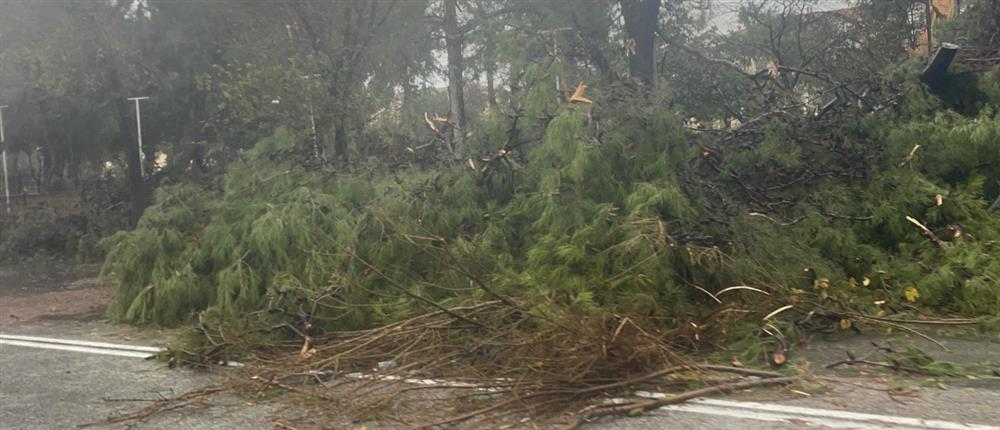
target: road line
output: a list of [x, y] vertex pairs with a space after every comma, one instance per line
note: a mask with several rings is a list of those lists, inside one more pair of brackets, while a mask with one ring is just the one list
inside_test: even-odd
[[[861, 413], [762, 403], [702, 398], [675, 405], [664, 406], [659, 410], [685, 412], [777, 422], [802, 422], [834, 428], [881, 429], [891, 428], [895, 429], [948, 430], [1000, 430], [1000, 427], [986, 425], [966, 424], [946, 421]], [[636, 393], [646, 398], [664, 398], [666, 393]]]
[[162, 351], [162, 348], [109, 343], [84, 341], [64, 339], [15, 335], [9, 335], [0, 333], [0, 340], [8, 340], [68, 345], [104, 349], [157, 353]]
[[[802, 428], [809, 428], [815, 426], [836, 429], [877, 430], [885, 430], [888, 426], [871, 423], [849, 421], [813, 416], [806, 417], [794, 415], [772, 413], [742, 409], [727, 409], [693, 403], [681, 403], [683, 404], [665, 406], [658, 410], [662, 411], [701, 414], [721, 417], [770, 422], [778, 422], [788, 424], [796, 424]], [[925, 430], [929, 427], [909, 427], [891, 426], [895, 430]]]
[[739, 408], [769, 412], [792, 414], [804, 416], [819, 416], [851, 421], [884, 423], [883, 428], [887, 424], [891, 425], [912, 426], [918, 428], [927, 428], [947, 430], [1000, 430], [1000, 427], [983, 425], [966, 424], [946, 421], [881, 415], [851, 412], [837, 410], [821, 409], [754, 402], [745, 402], [716, 399], [698, 399], [695, 403], [724, 408]]
[[64, 344], [35, 342], [16, 340], [0, 339], [0, 345], [4, 345], [19, 346], [33, 348], [57, 350], [87, 353], [96, 354], [137, 358], [148, 358], [155, 355], [149, 352], [127, 351], [123, 350], [78, 346]]

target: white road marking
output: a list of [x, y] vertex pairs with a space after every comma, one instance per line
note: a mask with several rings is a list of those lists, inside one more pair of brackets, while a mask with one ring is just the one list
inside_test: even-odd
[[64, 344], [35, 342], [16, 340], [0, 339], [0, 345], [6, 345], [45, 349], [68, 351], [96, 354], [137, 358], [150, 358], [153, 354], [149, 352], [128, 351], [115, 349], [110, 349], [70, 345]]
[[23, 341], [41, 343], [47, 343], [68, 345], [95, 348], [157, 353], [162, 352], [162, 348], [109, 343], [73, 340], [41, 337], [0, 334], [0, 340], [8, 340]]
[[[878, 430], [889, 428], [903, 430], [1000, 430], [997, 426], [958, 423], [946, 421], [840, 411], [773, 404], [702, 398], [675, 405], [664, 406], [658, 410], [693, 413], [770, 422], [798, 423], [809, 426], [820, 426], [838, 429]], [[162, 348], [26, 336], [6, 335], [0, 334], [0, 345], [8, 345], [137, 358], [149, 358], [155, 353], [163, 350]], [[417, 380], [406, 378], [403, 382], [419, 384], [437, 384], [442, 381], [430, 380]], [[661, 398], [667, 395], [663, 393], [638, 392], [638, 396], [652, 398]], [[463, 386], [468, 383], [457, 383]]]
[[[852, 421], [845, 421], [821, 417], [804, 417], [792, 415], [763, 412], [744, 409], [727, 409], [693, 403], [665, 406], [659, 410], [663, 411], [701, 414], [721, 417], [790, 424], [796, 424], [802, 428], [808, 428], [817, 427], [838, 429], [873, 430], [884, 430], [888, 426], [871, 423], [864, 423]], [[892, 426], [893, 429], [914, 430], [918, 428]], [[919, 429], [927, 429], [927, 427], [919, 427]]]
[[772, 422], [805, 423], [810, 426], [820, 426], [832, 428], [871, 430], [891, 429], [950, 430], [1000, 430], [1000, 427], [985, 425], [967, 424], [936, 420], [929, 420], [914, 418], [860, 413], [823, 409], [819, 409], [753, 402], [734, 401], [702, 398], [675, 405], [665, 406], [659, 410], [695, 413]]
[[769, 412], [793, 414], [804, 416], [819, 416], [861, 422], [883, 423], [882, 427], [905, 426], [912, 426], [918, 428], [927, 428], [947, 430], [1000, 430], [998, 426], [979, 425], [959, 423], [937, 420], [929, 420], [906, 417], [901, 417], [821, 409], [754, 402], [744, 402], [705, 398], [694, 401], [699, 404], [725, 408], [737, 408], [752, 409]]

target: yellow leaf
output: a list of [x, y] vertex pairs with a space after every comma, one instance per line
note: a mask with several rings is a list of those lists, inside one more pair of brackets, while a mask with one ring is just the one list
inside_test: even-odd
[[841, 319], [839, 323], [840, 329], [843, 330], [849, 330], [852, 326], [852, 321], [848, 319]]
[[864, 276], [863, 278], [862, 285], [866, 287], [870, 285], [871, 281], [867, 276]]
[[916, 300], [920, 298], [919, 291], [914, 287], [910, 287], [904, 292], [906, 300], [912, 303], [918, 301]]

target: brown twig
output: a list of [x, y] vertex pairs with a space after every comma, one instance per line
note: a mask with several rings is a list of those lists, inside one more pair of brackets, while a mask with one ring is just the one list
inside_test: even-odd
[[936, 235], [929, 229], [924, 225], [915, 219], [909, 216], [905, 216], [907, 220], [915, 225], [922, 230], [923, 234], [929, 238], [937, 245], [941, 248], [946, 248], [946, 243], [944, 242]]
[[876, 322], [900, 329], [916, 335], [933, 343], [945, 351], [950, 352], [952, 351], [943, 344], [930, 336], [926, 334], [902, 324], [885, 319], [880, 319], [875, 317], [871, 317], [861, 314], [855, 314], [854, 316], [859, 319], [867, 320]]
[[211, 386], [211, 387], [196, 389], [172, 398], [157, 400], [152, 404], [135, 412], [119, 416], [109, 417], [103, 421], [81, 424], [76, 427], [83, 428], [130, 422], [140, 422], [152, 416], [162, 413], [183, 408], [191, 405], [196, 401], [223, 391], [228, 389], [222, 386]]

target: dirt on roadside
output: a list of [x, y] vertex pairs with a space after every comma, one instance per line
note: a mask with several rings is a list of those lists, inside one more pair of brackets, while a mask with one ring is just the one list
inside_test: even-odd
[[58, 262], [21, 263], [15, 266], [0, 266], [0, 326], [42, 320], [61, 320], [90, 321], [102, 319], [111, 296], [111, 287], [99, 279], [99, 267], [95, 265], [76, 265]]

